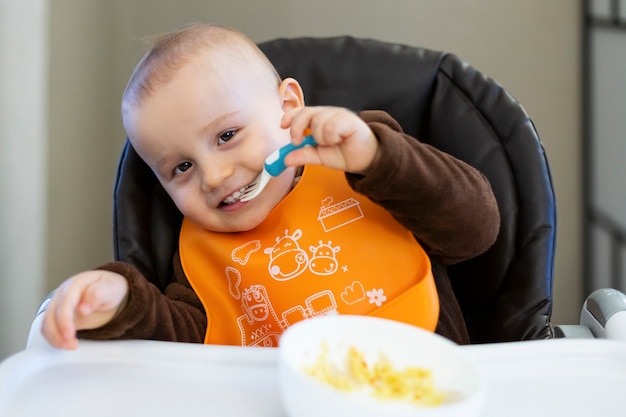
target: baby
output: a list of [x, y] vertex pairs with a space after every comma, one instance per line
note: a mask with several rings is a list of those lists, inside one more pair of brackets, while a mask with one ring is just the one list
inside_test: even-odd
[[[251, 40], [233, 28], [197, 23], [159, 37], [134, 70], [122, 98], [122, 120], [130, 142], [184, 216], [170, 284], [163, 293], [131, 265], [115, 261], [69, 278], [56, 290], [44, 317], [42, 333], [52, 346], [75, 349], [79, 338], [108, 339], [136, 338], [250, 346], [277, 346], [281, 332], [297, 321], [330, 313], [371, 315], [390, 318], [433, 330], [459, 343], [469, 343], [464, 320], [447, 275], [446, 266], [478, 255], [493, 245], [499, 229], [499, 213], [488, 180], [474, 168], [403, 133], [395, 120], [382, 111], [355, 112], [339, 107], [307, 107], [298, 81], [292, 78], [281, 79], [270, 62]], [[255, 199], [241, 202], [241, 195], [256, 179], [268, 154], [288, 143], [299, 144], [309, 130], [317, 143], [294, 151], [284, 159], [289, 168], [269, 182]]]

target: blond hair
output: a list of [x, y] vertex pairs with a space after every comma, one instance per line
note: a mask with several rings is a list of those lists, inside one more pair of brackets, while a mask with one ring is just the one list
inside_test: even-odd
[[211, 24], [194, 23], [183, 27], [175, 31], [162, 34], [150, 39], [146, 39], [149, 48], [135, 68], [127, 84], [122, 97], [122, 118], [130, 110], [152, 94], [160, 86], [167, 84], [174, 76], [179, 69], [200, 52], [214, 51], [227, 52], [241, 60], [250, 71], [258, 71], [258, 75], [268, 82], [279, 86], [281, 79], [276, 70], [269, 60], [253, 41], [236, 29], [226, 26]]

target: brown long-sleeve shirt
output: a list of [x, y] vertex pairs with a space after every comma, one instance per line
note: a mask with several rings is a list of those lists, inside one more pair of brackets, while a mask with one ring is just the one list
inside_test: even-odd
[[[379, 154], [366, 176], [346, 174], [350, 186], [387, 210], [402, 224], [415, 235], [430, 257], [440, 300], [440, 315], [436, 332], [458, 343], [464, 344], [469, 342], [464, 320], [447, 274], [446, 266], [477, 256], [487, 250], [495, 241], [499, 227], [499, 211], [488, 180], [479, 172], [462, 161], [402, 133], [399, 124], [385, 113], [378, 111], [365, 111], [360, 114], [373, 131], [380, 143]], [[101, 328], [79, 332], [79, 337], [95, 339], [149, 339], [203, 343], [207, 322], [204, 309], [183, 272], [177, 252], [173, 263], [172, 280], [163, 293], [129, 264], [114, 261], [98, 268], [118, 272], [128, 279], [130, 291], [127, 306], [110, 322]]]

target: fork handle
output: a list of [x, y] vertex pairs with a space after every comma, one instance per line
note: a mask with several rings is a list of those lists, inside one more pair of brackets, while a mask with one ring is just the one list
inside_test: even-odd
[[312, 135], [307, 135], [300, 144], [294, 145], [290, 143], [282, 147], [275, 151], [266, 158], [264, 166], [265, 170], [273, 177], [277, 176], [283, 172], [286, 168], [284, 161], [284, 158], [292, 151], [308, 146], [315, 146], [316, 143]]

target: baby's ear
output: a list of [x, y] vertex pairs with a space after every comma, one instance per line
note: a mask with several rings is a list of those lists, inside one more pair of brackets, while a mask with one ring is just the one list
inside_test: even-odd
[[281, 99], [282, 103], [282, 107], [283, 111], [288, 111], [295, 108], [304, 107], [304, 94], [302, 89], [298, 81], [292, 78], [285, 78], [281, 83], [278, 89], [279, 95]]

